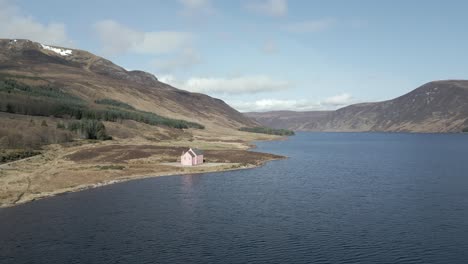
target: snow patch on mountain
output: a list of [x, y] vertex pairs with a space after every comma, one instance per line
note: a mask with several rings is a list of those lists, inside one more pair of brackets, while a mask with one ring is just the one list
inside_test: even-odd
[[72, 54], [72, 50], [66, 49], [62, 49], [49, 46], [42, 44], [41, 45], [43, 49], [46, 49], [52, 51], [58, 54], [63, 56], [67, 56]]

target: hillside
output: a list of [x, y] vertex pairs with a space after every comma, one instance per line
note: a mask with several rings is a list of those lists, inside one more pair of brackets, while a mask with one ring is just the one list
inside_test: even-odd
[[59, 89], [63, 92], [68, 93], [92, 104], [97, 99], [111, 99], [126, 103], [139, 110], [154, 113], [164, 117], [187, 120], [201, 124], [207, 127], [236, 128], [255, 125], [254, 122], [232, 108], [221, 100], [202, 94], [183, 91], [161, 82], [154, 76], [148, 73], [140, 71], [129, 71], [103, 58], [82, 50], [54, 47], [26, 40], [15, 40], [1, 39], [0, 44], [0, 77], [11, 79], [33, 86], [48, 86]]
[[[105, 59], [85, 51], [45, 45], [27, 40], [0, 40], [0, 207], [10, 206], [61, 193], [75, 191], [138, 178], [182, 174], [202, 173], [256, 167], [270, 160], [283, 158], [276, 155], [249, 151], [252, 141], [278, 139], [276, 136], [239, 131], [240, 128], [255, 127], [259, 124], [235, 110], [221, 100], [203, 94], [186, 92], [161, 82], [153, 75], [140, 71], [129, 71]], [[199, 148], [205, 150], [207, 166], [180, 167], [178, 161], [181, 152], [190, 147]]]
[[380, 102], [355, 104], [333, 111], [312, 111], [306, 112], [280, 111], [260, 113], [245, 113], [250, 117], [255, 119], [263, 125], [300, 131], [314, 131], [357, 132], [368, 131], [409, 132], [459, 132], [468, 126], [468, 81], [462, 80], [448, 80], [446, 81], [436, 81], [425, 84], [407, 94], [391, 100]]
[[306, 126], [310, 120], [314, 120], [322, 118], [328, 114], [328, 111], [308, 111], [304, 112], [288, 111], [272, 111], [268, 112], [250, 112], [245, 114], [256, 121], [265, 126], [274, 128], [279, 129], [285, 128], [297, 131], [305, 131], [304, 126]]

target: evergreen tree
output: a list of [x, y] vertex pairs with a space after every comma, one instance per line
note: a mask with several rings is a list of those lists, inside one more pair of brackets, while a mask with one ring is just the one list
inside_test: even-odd
[[10, 113], [14, 113], [14, 106], [12, 104], [8, 103], [6, 105], [6, 112]]

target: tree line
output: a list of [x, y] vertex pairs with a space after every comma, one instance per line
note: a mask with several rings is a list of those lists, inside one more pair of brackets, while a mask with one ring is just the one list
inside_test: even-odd
[[52, 116], [60, 118], [68, 118], [94, 120], [115, 122], [121, 120], [131, 120], [151, 125], [157, 126], [161, 125], [179, 129], [193, 128], [200, 129], [204, 129], [203, 125], [193, 122], [165, 117], [149, 112], [140, 111], [125, 103], [111, 99], [100, 99], [95, 101], [96, 104], [105, 105], [107, 107], [94, 107], [79, 98], [52, 87], [48, 86], [44, 86], [32, 87], [18, 82], [14, 80], [2, 80], [0, 83], [0, 94], [2, 99], [0, 101], [0, 111], [18, 114], [38, 116]]

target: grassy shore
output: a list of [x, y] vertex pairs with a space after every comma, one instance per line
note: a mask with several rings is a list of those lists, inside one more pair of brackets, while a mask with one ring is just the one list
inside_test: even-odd
[[[194, 130], [189, 133], [191, 137], [182, 137], [157, 141], [140, 137], [125, 138], [108, 141], [78, 141], [66, 144], [54, 144], [46, 146], [40, 155], [0, 165], [0, 207], [7, 207], [63, 193], [76, 191], [134, 179], [162, 176], [212, 172], [251, 168], [261, 165], [268, 161], [285, 158], [277, 155], [248, 151], [253, 140], [276, 140], [280, 137], [241, 132], [224, 131], [216, 136], [209, 131], [200, 131]], [[176, 162], [182, 151], [190, 146], [205, 149], [205, 158], [210, 166], [182, 167], [169, 164]]]

